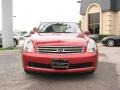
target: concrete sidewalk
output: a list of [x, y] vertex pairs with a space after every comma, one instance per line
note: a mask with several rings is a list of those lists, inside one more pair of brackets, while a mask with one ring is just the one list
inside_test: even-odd
[[16, 55], [21, 53], [21, 49], [19, 50], [4, 50], [0, 51], [0, 55]]

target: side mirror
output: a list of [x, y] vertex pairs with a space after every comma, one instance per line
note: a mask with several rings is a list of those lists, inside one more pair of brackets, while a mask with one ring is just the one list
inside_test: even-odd
[[84, 31], [85, 36], [86, 35], [90, 35], [90, 32], [88, 31]]

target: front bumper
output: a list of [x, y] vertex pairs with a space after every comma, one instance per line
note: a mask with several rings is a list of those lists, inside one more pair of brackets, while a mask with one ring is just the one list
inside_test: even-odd
[[[56, 54], [48, 54], [32, 53], [27, 53], [23, 51], [22, 56], [22, 58], [24, 70], [29, 71], [41, 72], [46, 73], [75, 73], [84, 72], [97, 70], [96, 69], [98, 61], [98, 54], [97, 52], [93, 53], [89, 53], [75, 54], [58, 54], [60, 55]], [[65, 59], [69, 60], [69, 64], [71, 65], [71, 68], [65, 69], [54, 69], [51, 67], [50, 67], [52, 63], [53, 58], [54, 59]], [[40, 64], [39, 66], [41, 65], [41, 67], [31, 66], [29, 63], [35, 63]], [[81, 65], [85, 67], [83, 67], [79, 66], [81, 67], [78, 66]], [[90, 64], [90, 65], [88, 64], [89, 62]], [[46, 66], [47, 64], [48, 66], [48, 67]], [[47, 67], [44, 67], [45, 66]]]

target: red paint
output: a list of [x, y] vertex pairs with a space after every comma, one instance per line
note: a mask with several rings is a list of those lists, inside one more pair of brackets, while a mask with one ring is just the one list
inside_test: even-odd
[[[37, 36], [33, 35], [31, 38], [32, 42], [33, 40], [34, 46], [34, 52], [30, 53], [28, 53], [23, 50], [22, 52], [22, 56], [23, 66], [25, 70], [30, 71], [40, 72], [49, 73], [49, 72], [54, 73], [74, 73], [81, 72], [92, 71], [96, 70], [97, 65], [98, 61], [98, 49], [96, 52], [92, 53], [90, 53], [86, 52], [86, 49], [88, 40], [91, 40], [88, 37], [83, 34], [73, 33], [74, 34], [70, 33], [71, 34], [67, 33], [56, 33], [58, 34], [52, 33], [54, 34], [45, 34], [35, 35]], [[80, 63], [91, 62], [92, 64], [92, 66], [90, 67], [80, 68], [68, 69], [70, 68], [63, 70], [58, 70], [50, 68], [51, 69], [47, 68], [37, 68], [28, 66], [29, 61], [30, 62], [33, 62], [45, 64], [51, 64], [52, 60], [53, 59], [65, 59], [69, 60], [69, 64], [75, 64]], [[43, 46], [77, 46], [84, 47], [84, 53], [64, 54], [55, 54], [53, 53], [49, 54], [43, 53], [39, 53], [36, 51], [36, 47], [40, 46], [38, 47]]]

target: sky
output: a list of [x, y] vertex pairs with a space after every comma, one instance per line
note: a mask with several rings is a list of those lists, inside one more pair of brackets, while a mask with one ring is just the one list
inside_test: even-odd
[[[42, 22], [50, 22], [61, 21], [72, 22], [76, 22], [80, 21], [80, 12], [79, 14], [80, 8], [80, 4], [76, 2], [79, 0], [13, 0], [13, 16], [17, 16], [15, 17], [13, 17], [13, 22], [14, 30], [24, 30], [28, 31], [32, 30], [32, 28], [36, 26], [37, 28], [41, 21]], [[1, 17], [2, 19], [1, 12], [2, 14], [1, 9], [1, 0], [0, 1], [0, 29], [1, 27], [1, 22], [2, 20]]]

